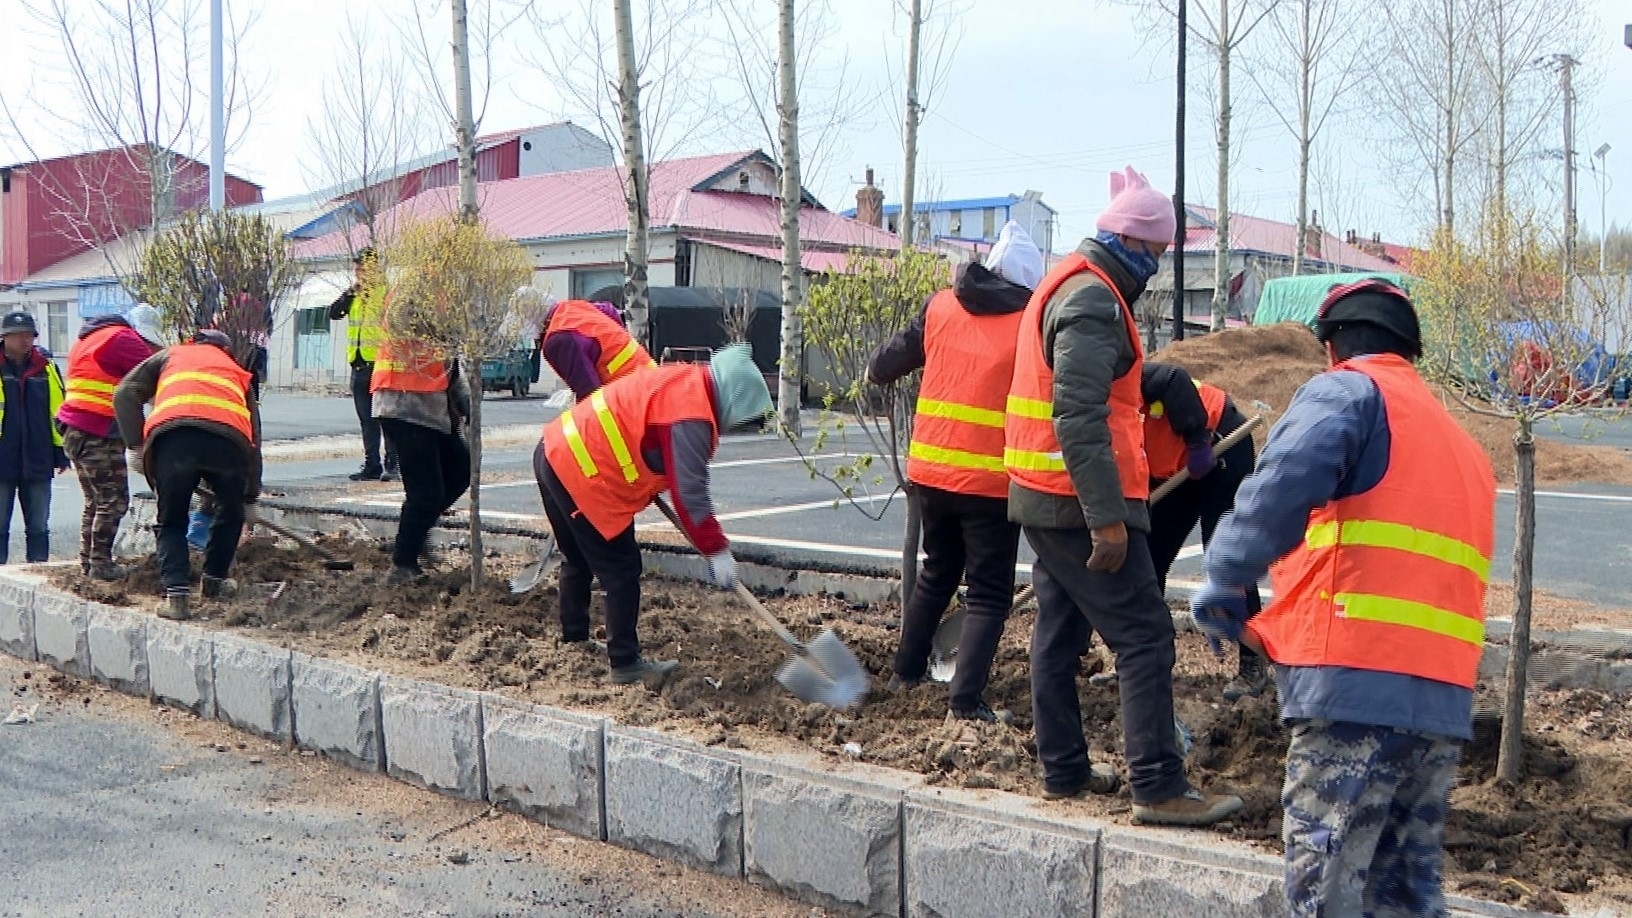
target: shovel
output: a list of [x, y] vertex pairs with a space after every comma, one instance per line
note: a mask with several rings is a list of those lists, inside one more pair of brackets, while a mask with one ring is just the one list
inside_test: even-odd
[[[739, 580], [735, 588], [738, 595], [773, 632], [795, 652], [778, 671], [776, 678], [789, 692], [804, 701], [823, 704], [836, 709], [847, 709], [856, 704], [868, 690], [868, 675], [858, 660], [831, 629], [825, 629], [808, 644], [801, 643]], [[659, 508], [679, 532], [686, 533], [672, 509], [660, 495], [655, 499]]]
[[[956, 650], [961, 636], [966, 610], [960, 606], [942, 617], [932, 643], [929, 674], [934, 681], [949, 683], [956, 670]], [[1263, 423], [1263, 415], [1256, 414], [1214, 446], [1215, 453], [1223, 453], [1237, 445]], [[1182, 468], [1161, 484], [1149, 495], [1148, 504], [1153, 506], [1190, 478], [1187, 468]], [[1011, 613], [1017, 610], [1032, 598], [1035, 590], [1030, 583], [1020, 590], [1011, 606]]]
[[290, 539], [315, 554], [323, 561], [325, 569], [332, 571], [350, 571], [354, 569], [354, 564], [351, 560], [339, 558], [326, 550], [312, 539], [267, 518], [253, 505], [246, 505], [245, 510], [246, 521], [253, 524], [261, 525], [279, 535]]
[[537, 561], [525, 569], [510, 581], [510, 590], [512, 594], [521, 594], [529, 591], [561, 565], [562, 559], [558, 550], [556, 541], [552, 534], [544, 537], [539, 557]]

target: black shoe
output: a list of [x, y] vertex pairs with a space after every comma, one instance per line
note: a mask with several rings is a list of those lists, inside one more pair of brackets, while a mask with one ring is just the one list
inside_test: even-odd
[[610, 678], [612, 683], [619, 685], [626, 685], [650, 679], [659, 682], [665, 679], [678, 668], [678, 661], [670, 660], [657, 661], [640, 658], [633, 664], [612, 668]]
[[85, 574], [92, 579], [103, 581], [117, 581], [126, 578], [130, 572], [130, 570], [111, 561], [99, 561], [85, 564], [83, 568]]
[[1044, 799], [1055, 800], [1075, 798], [1086, 792], [1104, 795], [1115, 793], [1120, 787], [1120, 776], [1114, 767], [1106, 763], [1095, 763], [1091, 765], [1089, 776], [1082, 782], [1066, 786], [1045, 784], [1043, 795]]
[[927, 684], [929, 680], [927, 675], [914, 678], [904, 678], [898, 674], [893, 674], [884, 688], [887, 693], [894, 694], [909, 690]]
[[973, 721], [988, 723], [1000, 723], [1011, 726], [1014, 720], [1012, 712], [1006, 710], [1000, 711], [994, 711], [985, 702], [980, 702], [973, 710], [966, 710], [955, 708], [950, 708], [947, 716], [948, 721], [954, 720]]
[[210, 576], [212, 575], [202, 575], [201, 586], [202, 597], [209, 599], [227, 599], [236, 595], [238, 587], [237, 581], [231, 578]]
[[385, 473], [384, 469], [379, 466], [373, 466], [366, 464], [356, 472], [349, 475], [348, 479], [352, 481], [375, 481], [382, 480]]
[[424, 577], [423, 571], [417, 567], [394, 566], [386, 577], [386, 583], [390, 585], [400, 585], [413, 582]]
[[382, 472], [378, 479], [380, 482], [392, 482], [400, 479], [400, 475], [396, 469], [387, 467]]
[[1269, 682], [1269, 670], [1262, 656], [1243, 646], [1240, 651], [1237, 674], [1224, 688], [1222, 694], [1227, 701], [1234, 702], [1243, 697], [1258, 697], [1267, 689]]

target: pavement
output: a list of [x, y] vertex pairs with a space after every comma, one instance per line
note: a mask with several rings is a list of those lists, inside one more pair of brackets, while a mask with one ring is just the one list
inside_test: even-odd
[[[789, 442], [772, 435], [724, 437], [714, 463], [713, 494], [725, 530], [737, 544], [790, 558], [813, 557], [836, 563], [892, 564], [898, 562], [905, 512], [901, 496], [890, 497], [889, 482], [866, 476], [854, 484], [853, 504], [832, 483], [813, 477]], [[1582, 485], [1541, 490], [1537, 497], [1536, 584], [1546, 592], [1610, 607], [1632, 608], [1632, 528], [1623, 524], [1632, 503], [1632, 487]], [[267, 461], [265, 487], [300, 502], [390, 512], [401, 505], [400, 485], [346, 481], [360, 463], [360, 448], [344, 438], [355, 436], [356, 420], [349, 399], [270, 393], [262, 412], [268, 444], [277, 441], [281, 458]], [[540, 427], [560, 411], [540, 397], [522, 399], [491, 395], [483, 401], [484, 429], [520, 431], [526, 435], [484, 451], [483, 509], [489, 520], [543, 528], [542, 507], [532, 480], [531, 456], [536, 440], [527, 427]], [[1632, 419], [1587, 415], [1566, 417], [1537, 426], [1539, 436], [1632, 448]], [[77, 555], [77, 525], [82, 500], [74, 475], [59, 477], [53, 489], [53, 558], [72, 559]], [[1497, 539], [1492, 578], [1511, 579], [1513, 501], [1509, 492], [1496, 501]], [[1174, 566], [1173, 579], [1195, 579], [1201, 575], [1199, 532]], [[828, 470], [844, 461], [844, 443], [829, 437], [818, 454], [809, 435], [801, 446]], [[643, 530], [670, 528], [654, 509], [640, 519]], [[11, 557], [22, 558], [21, 516], [13, 525]], [[1026, 565], [1035, 557], [1022, 541], [1020, 559]], [[319, 437], [328, 447], [300, 452]], [[145, 483], [133, 477], [133, 490], [145, 490]], [[856, 453], [863, 446], [851, 437]]]
[[0, 655], [0, 682], [8, 702], [38, 706], [34, 723], [0, 726], [0, 863], [4, 863], [0, 916], [141, 915], [549, 916], [553, 918], [592, 916], [727, 918], [807, 916], [814, 910], [737, 881], [697, 873], [642, 855], [559, 833], [513, 816], [344, 768], [179, 712], [73, 680], [49, 682], [50, 670]]

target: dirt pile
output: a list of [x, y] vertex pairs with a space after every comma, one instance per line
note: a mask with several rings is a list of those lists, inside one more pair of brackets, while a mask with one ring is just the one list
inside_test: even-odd
[[[559, 644], [553, 587], [512, 596], [504, 579], [531, 559], [509, 556], [489, 561], [490, 582], [472, 594], [465, 569], [444, 569], [401, 588], [383, 583], [390, 559], [383, 545], [332, 538], [326, 546], [357, 564], [357, 572], [332, 573], [293, 547], [258, 538], [247, 541], [235, 572], [242, 590], [231, 602], [197, 602], [205, 627], [240, 630], [267, 641], [373, 669], [614, 717], [621, 723], [662, 728], [719, 747], [814, 753], [917, 772], [934, 784], [1040, 794], [1033, 740], [1027, 647], [1031, 614], [1016, 614], [999, 649], [986, 699], [1013, 712], [1013, 725], [947, 723], [945, 687], [924, 686], [891, 693], [882, 688], [895, 647], [898, 606], [855, 602], [840, 596], [768, 596], [767, 606], [804, 639], [831, 626], [874, 676], [874, 691], [858, 710], [837, 712], [791, 698], [773, 679], [786, 651], [733, 597], [690, 583], [647, 578], [640, 631], [647, 654], [681, 660], [681, 671], [658, 691], [610, 685], [605, 654]], [[1555, 892], [1588, 893], [1632, 903], [1632, 862], [1622, 801], [1632, 798], [1632, 767], [1623, 764], [1632, 729], [1626, 698], [1577, 692], [1542, 694], [1534, 704], [1533, 777], [1515, 792], [1491, 782], [1494, 754], [1487, 740], [1470, 747], [1456, 799], [1448, 866], [1452, 888], [1544, 908]], [[1217, 831], [1277, 851], [1280, 828], [1279, 794], [1286, 741], [1272, 697], [1225, 705], [1219, 695], [1234, 661], [1217, 661], [1193, 635], [1183, 635], [1175, 675], [1176, 709], [1195, 739], [1187, 770], [1198, 785], [1241, 793], [1246, 808]], [[1118, 690], [1082, 679], [1080, 690], [1086, 730], [1094, 757], [1121, 766]], [[153, 608], [160, 589], [150, 561], [124, 584], [95, 585], [71, 573], [58, 580], [92, 598]], [[1130, 803], [1125, 789], [1117, 795], [1051, 805], [1064, 815], [1123, 820]], [[1097, 653], [1085, 656], [1084, 677], [1100, 668]]]
[[[1324, 349], [1304, 324], [1282, 323], [1273, 325], [1231, 329], [1170, 344], [1149, 358], [1185, 367], [1194, 377], [1225, 389], [1245, 414], [1264, 413], [1267, 431], [1285, 410], [1300, 385], [1328, 368]], [[1584, 446], [1537, 438], [1536, 475], [1539, 484], [1566, 484], [1575, 482], [1632, 483], [1632, 460], [1623, 450], [1605, 446]], [[1514, 478], [1513, 434], [1516, 428], [1512, 421], [1473, 413], [1442, 392], [1448, 409], [1489, 455], [1499, 483], [1510, 486]], [[1268, 410], [1255, 406], [1255, 401], [1267, 404]], [[1261, 447], [1263, 434], [1254, 436]]]

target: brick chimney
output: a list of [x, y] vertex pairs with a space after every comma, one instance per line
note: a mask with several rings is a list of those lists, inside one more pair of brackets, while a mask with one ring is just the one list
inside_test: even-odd
[[856, 220], [882, 229], [884, 220], [883, 207], [884, 193], [874, 183], [874, 170], [869, 166], [865, 171], [866, 184], [856, 192], [857, 209]]
[[1303, 249], [1305, 254], [1317, 259], [1323, 258], [1323, 242], [1324, 232], [1318, 221], [1318, 211], [1311, 213], [1311, 218], [1305, 230]]

